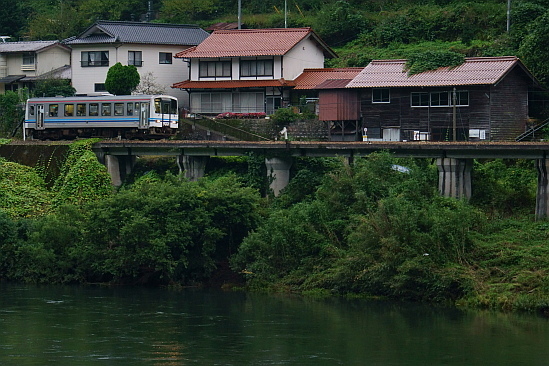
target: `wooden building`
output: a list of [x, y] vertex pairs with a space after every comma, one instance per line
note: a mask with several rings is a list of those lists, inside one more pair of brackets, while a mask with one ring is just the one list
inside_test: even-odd
[[513, 140], [526, 130], [529, 116], [528, 96], [529, 90], [540, 89], [539, 84], [518, 58], [510, 56], [506, 57], [483, 57], [467, 58], [463, 64], [454, 68], [446, 67], [409, 76], [405, 67], [406, 60], [374, 60], [357, 75], [345, 88], [358, 90], [363, 132], [367, 139], [372, 140], [399, 141], [412, 140], [455, 141], [496, 141]]

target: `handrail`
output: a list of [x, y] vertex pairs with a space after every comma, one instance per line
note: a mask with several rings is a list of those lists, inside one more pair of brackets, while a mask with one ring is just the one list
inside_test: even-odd
[[522, 141], [525, 138], [534, 133], [538, 131], [549, 124], [549, 118], [539, 124], [524, 132], [520, 135], [515, 138], [515, 141], [518, 142]]

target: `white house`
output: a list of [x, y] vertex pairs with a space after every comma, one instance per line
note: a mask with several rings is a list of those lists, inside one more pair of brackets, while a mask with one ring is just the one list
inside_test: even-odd
[[335, 53], [309, 28], [287, 28], [282, 29], [265, 29], [223, 30], [215, 31], [205, 40], [197, 46], [178, 53], [175, 57], [187, 61], [190, 66], [190, 77], [186, 80], [173, 84], [173, 88], [189, 91], [191, 113], [215, 114], [224, 112], [243, 113], [252, 113], [263, 112], [270, 114], [279, 107], [289, 105], [289, 89], [294, 85], [293, 80], [307, 68], [322, 68], [326, 57], [336, 57]]
[[29, 41], [25, 42], [0, 42], [0, 94], [8, 90], [14, 91], [22, 87], [31, 86], [37, 79], [44, 78], [57, 78], [70, 79], [70, 61], [71, 53], [70, 48], [57, 41]]
[[154, 83], [160, 86], [165, 92], [174, 96], [180, 100], [180, 104], [184, 104], [188, 99], [184, 91], [169, 89], [173, 82], [183, 75], [188, 75], [188, 66], [179, 59], [173, 59], [174, 55], [192, 46], [196, 46], [208, 37], [209, 33], [194, 25], [185, 25], [116, 21], [98, 21], [79, 35], [68, 39], [63, 42], [72, 48], [72, 84], [78, 94], [92, 94], [106, 91], [104, 85], [108, 69], [118, 62], [124, 65], [132, 65], [136, 66], [141, 77], [151, 73], [154, 79]]

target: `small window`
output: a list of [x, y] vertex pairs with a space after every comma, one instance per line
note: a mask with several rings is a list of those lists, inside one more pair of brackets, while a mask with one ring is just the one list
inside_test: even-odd
[[469, 104], [469, 92], [467, 91], [457, 91], [456, 94], [456, 105], [459, 106], [468, 106]]
[[123, 116], [124, 114], [124, 103], [115, 103], [114, 106], [114, 115], [117, 116]]
[[110, 103], [101, 103], [101, 115], [104, 116], [110, 116], [111, 114], [111, 110], [112, 108]]
[[128, 116], [132, 116], [133, 114], [133, 104], [134, 103], [131, 102], [127, 103], [127, 114]]
[[427, 92], [412, 92], [411, 95], [411, 106], [414, 107], [428, 107], [429, 105], [429, 93]]
[[172, 53], [160, 52], [159, 55], [159, 64], [172, 64]]
[[72, 104], [65, 104], [64, 107], [64, 116], [69, 117], [75, 116], [74, 115], [74, 105]]
[[372, 103], [390, 103], [390, 89], [386, 88], [374, 88], [372, 91]]
[[77, 112], [76, 110], [77, 116], [86, 116], [86, 104], [77, 104]]
[[29, 108], [29, 114], [30, 116], [34, 116], [35, 114], [35, 107], [34, 105], [30, 105]]
[[141, 67], [143, 65], [142, 56], [142, 52], [140, 51], [128, 51], [128, 65], [132, 65], [137, 67]]
[[109, 66], [109, 51], [82, 51], [81, 54], [81, 67], [105, 67]]
[[97, 103], [90, 103], [89, 106], [89, 116], [98, 116], [99, 106], [99, 104]]
[[104, 83], [97, 83], [95, 84], [94, 85], [94, 91], [97, 92], [105, 92], [107, 91]]
[[58, 104], [50, 104], [49, 107], [49, 116], [52, 117], [57, 117], [58, 115]]
[[22, 65], [25, 66], [33, 66], [35, 63], [35, 53], [33, 52], [24, 52], [22, 56]]
[[449, 106], [449, 97], [450, 93], [448, 91], [444, 91], [442, 92], [431, 92], [430, 97], [430, 105], [433, 107]]

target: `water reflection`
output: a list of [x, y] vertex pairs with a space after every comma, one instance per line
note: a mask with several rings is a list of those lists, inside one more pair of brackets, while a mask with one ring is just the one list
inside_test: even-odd
[[549, 365], [549, 322], [544, 318], [484, 312], [468, 312], [455, 309], [442, 309], [410, 304], [338, 300], [314, 300], [297, 297], [187, 290], [179, 292], [155, 289], [127, 288], [38, 287], [0, 284], [0, 365], [88, 365], [100, 363], [111, 365], [289, 365], [422, 365]]

